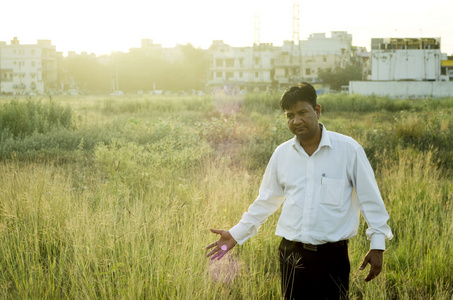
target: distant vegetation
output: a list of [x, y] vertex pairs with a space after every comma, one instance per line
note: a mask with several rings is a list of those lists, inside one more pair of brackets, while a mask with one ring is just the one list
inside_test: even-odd
[[149, 50], [137, 49], [128, 53], [121, 53], [113, 54], [106, 62], [101, 63], [97, 57], [83, 56], [68, 57], [63, 62], [63, 69], [66, 70], [62, 80], [67, 83], [74, 81], [75, 85], [78, 86], [81, 92], [93, 94], [106, 94], [110, 92], [114, 89], [136, 94], [140, 90], [145, 92], [151, 90], [181, 91], [202, 90], [206, 81], [207, 72], [209, 61], [207, 55], [204, 50], [195, 48], [190, 44], [180, 46], [182, 52], [181, 59], [174, 61], [170, 61], [164, 57], [161, 51], [157, 50], [151, 51]]
[[[277, 299], [281, 296], [277, 251], [279, 238], [274, 235], [278, 214], [273, 215], [261, 229], [259, 234], [219, 262], [212, 263], [205, 256], [204, 247], [216, 238], [208, 231], [211, 227], [228, 229], [235, 224], [257, 195], [264, 168], [276, 146], [291, 137], [278, 105], [279, 95], [249, 94], [245, 98], [179, 97], [59, 97], [51, 99], [0, 99], [0, 299], [50, 298], [91, 299], [250, 299]], [[328, 129], [352, 136], [363, 145], [372, 165], [390, 216], [390, 225], [396, 237], [387, 244], [383, 273], [372, 283], [363, 283], [365, 274], [357, 271], [370, 245], [365, 236], [366, 224], [362, 220], [358, 235], [350, 242], [351, 274], [351, 299], [451, 299], [453, 295], [453, 260], [451, 240], [453, 233], [453, 116], [453, 99], [404, 100], [336, 94], [318, 97], [323, 109], [321, 120]]]
[[341, 91], [341, 86], [348, 86], [350, 81], [360, 81], [364, 79], [362, 73], [362, 65], [355, 65], [351, 64], [343, 68], [331, 68], [320, 70], [318, 76], [320, 81], [324, 84], [329, 85], [332, 90]]

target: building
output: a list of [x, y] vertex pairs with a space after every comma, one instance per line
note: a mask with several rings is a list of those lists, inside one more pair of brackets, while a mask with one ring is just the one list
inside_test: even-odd
[[441, 62], [441, 77], [446, 81], [453, 81], [453, 56], [447, 56], [446, 54], [444, 55], [443, 56]]
[[293, 42], [295, 41], [284, 41], [284, 42], [277, 55], [274, 62], [275, 62], [274, 66], [275, 70], [274, 77], [278, 89], [282, 89], [287, 86], [298, 82], [302, 81], [301, 72], [301, 64], [302, 58], [300, 54], [300, 47]]
[[374, 38], [371, 42], [372, 81], [402, 81], [406, 80], [425, 81], [439, 81], [441, 73], [441, 63], [440, 38]]
[[333, 70], [338, 68], [342, 69], [351, 63], [352, 51], [352, 35], [344, 31], [331, 31], [331, 37], [326, 37], [325, 33], [317, 33], [311, 34], [307, 40], [300, 41], [301, 69], [301, 76], [304, 81], [315, 83], [318, 82], [318, 78], [320, 70], [331, 69]]
[[16, 37], [7, 46], [6, 42], [0, 42], [0, 94], [27, 94], [32, 93], [41, 94], [54, 91], [58, 86], [58, 66], [61, 59], [61, 55], [57, 55], [56, 47], [52, 45], [50, 40], [38, 40], [37, 44], [27, 45], [21, 45]]
[[210, 63], [207, 86], [211, 90], [222, 93], [233, 94], [243, 91], [264, 91], [271, 88], [274, 79], [274, 63], [277, 52], [275, 47], [271, 44], [259, 44], [252, 47], [233, 47], [226, 44], [222, 40], [213, 41], [213, 43], [208, 50], [210, 59]]
[[214, 41], [208, 51], [210, 55], [210, 64], [208, 88], [220, 88], [226, 90], [237, 89], [251, 91], [261, 91], [271, 89], [282, 89], [290, 85], [303, 81], [319, 83], [319, 72], [324, 69], [332, 69], [343, 68], [351, 63], [352, 53], [352, 35], [344, 31], [333, 31], [330, 38], [324, 33], [313, 33], [306, 41], [300, 41], [298, 45], [291, 41], [284, 41], [282, 47], [276, 47], [271, 44], [256, 44], [252, 47], [232, 47], [221, 41]]
[[349, 92], [357, 94], [367, 95], [386, 96], [394, 98], [441, 98], [453, 96], [453, 82], [449, 82], [446, 78], [447, 67], [450, 64], [448, 58], [440, 52], [440, 38], [377, 38], [371, 40], [371, 81], [352, 81], [349, 85]]

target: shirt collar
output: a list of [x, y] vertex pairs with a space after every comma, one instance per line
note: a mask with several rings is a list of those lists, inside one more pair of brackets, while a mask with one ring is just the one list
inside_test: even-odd
[[[318, 147], [318, 149], [319, 149], [325, 146], [328, 147], [332, 148], [331, 139], [330, 141], [329, 133], [324, 125], [325, 124], [319, 123], [322, 129], [322, 135], [320, 143]], [[293, 140], [292, 138], [292, 145], [294, 149], [299, 150], [302, 148], [297, 138], [297, 136], [294, 136]]]

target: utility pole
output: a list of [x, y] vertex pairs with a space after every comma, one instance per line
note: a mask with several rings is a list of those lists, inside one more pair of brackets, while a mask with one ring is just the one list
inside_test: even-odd
[[260, 16], [258, 12], [256, 12], [254, 16], [254, 45], [259, 45], [260, 43]]
[[300, 26], [299, 20], [300, 16], [300, 11], [299, 0], [293, 0], [293, 28], [292, 37], [294, 45], [293, 46], [293, 50], [291, 54], [291, 61], [293, 57], [294, 59], [293, 63], [297, 66], [293, 70], [293, 77], [294, 75], [293, 81], [296, 77], [298, 82], [299, 81], [303, 70], [302, 65], [301, 49], [299, 44], [300, 40], [299, 32]]
[[299, 0], [293, 0], [293, 32], [292, 37], [295, 45], [298, 45], [299, 43], [299, 19], [300, 11], [299, 4]]
[[254, 45], [259, 45], [260, 43], [260, 5], [262, 5], [259, 0], [254, 0]]

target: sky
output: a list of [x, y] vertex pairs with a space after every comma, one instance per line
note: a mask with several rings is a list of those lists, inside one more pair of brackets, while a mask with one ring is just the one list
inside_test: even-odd
[[[143, 38], [150, 39], [164, 47], [173, 47], [177, 44], [191, 43], [194, 47], [206, 49], [211, 45], [213, 40], [221, 40], [232, 46], [252, 46], [254, 39], [254, 15], [260, 14], [260, 43], [272, 43], [276, 46], [282, 45], [284, 40], [292, 40], [293, 14], [293, 0], [230, 0], [226, 1], [210, 0], [126, 0], [38, 0], [0, 0], [0, 41], [6, 41], [9, 45], [14, 36], [18, 38], [21, 44], [36, 44], [38, 39], [51, 40], [56, 49], [66, 55], [68, 51], [95, 53], [96, 55], [109, 54], [114, 51], [128, 52], [130, 48], [139, 48]], [[304, 41], [313, 33], [325, 33], [328, 38], [331, 31], [346, 31], [353, 36], [353, 46], [361, 46], [370, 51], [371, 38], [400, 37], [406, 38], [441, 37], [441, 52], [453, 56], [453, 0], [412, 1], [396, 0], [365, 1], [353, 0], [324, 0], [312, 1], [300, 0], [299, 39]]]

